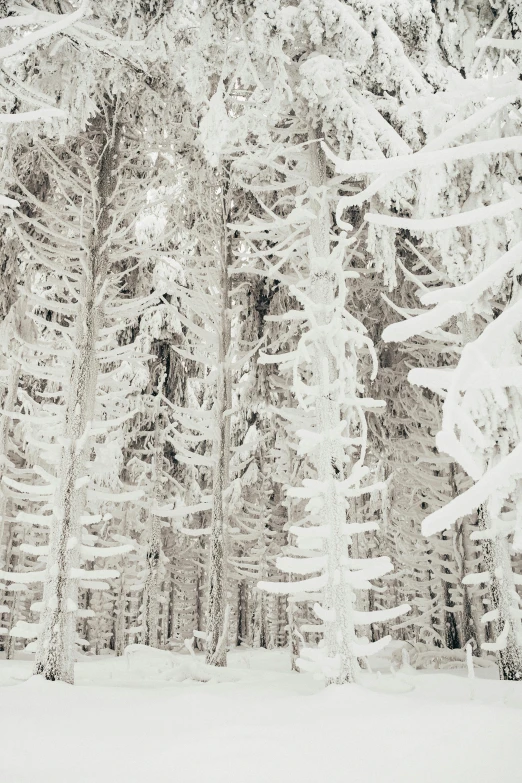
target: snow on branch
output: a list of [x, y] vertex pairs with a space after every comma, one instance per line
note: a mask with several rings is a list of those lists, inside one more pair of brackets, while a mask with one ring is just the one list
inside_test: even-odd
[[71, 579], [80, 579], [83, 581], [88, 581], [100, 579], [117, 578], [120, 576], [120, 572], [115, 569], [110, 569], [88, 570], [80, 568], [71, 568]]
[[374, 655], [380, 652], [388, 645], [391, 640], [391, 636], [387, 635], [374, 642], [368, 642], [364, 643], [356, 642], [352, 642], [351, 647], [354, 654], [358, 657], [366, 657]]
[[[385, 342], [400, 342], [408, 339], [413, 336], [438, 328], [453, 316], [465, 312], [467, 308], [479, 299], [488, 289], [501, 284], [505, 276], [517, 266], [522, 260], [522, 241], [513, 247], [468, 283], [452, 288], [438, 288], [421, 295], [422, 304], [437, 304], [433, 309], [404, 321], [392, 324], [383, 331], [382, 337]], [[497, 322], [505, 325], [506, 320], [513, 321], [520, 317], [517, 305], [513, 305], [489, 326], [494, 326], [495, 330], [501, 328]], [[515, 316], [513, 312], [515, 307], [517, 311]]]
[[380, 174], [377, 178], [357, 194], [340, 198], [336, 210], [336, 218], [339, 225], [343, 229], [342, 213], [349, 207], [360, 206], [396, 178], [415, 170], [472, 158], [481, 155], [493, 155], [511, 152], [522, 152], [522, 136], [511, 136], [497, 139], [472, 142], [444, 149], [423, 149], [410, 155], [403, 155], [385, 159], [353, 160], [346, 161], [337, 156], [325, 146], [324, 148], [327, 155], [334, 164], [338, 173], [348, 177], [369, 174]]
[[488, 651], [492, 651], [496, 652], [504, 650], [506, 647], [509, 633], [511, 628], [511, 624], [509, 620], [506, 620], [504, 624], [503, 628], [501, 632], [497, 637], [496, 642], [483, 642], [481, 645], [482, 649]]
[[[12, 56], [23, 51], [33, 44], [40, 40], [47, 38], [69, 27], [79, 21], [86, 16], [90, 8], [89, 0], [83, 0], [79, 8], [75, 11], [69, 14], [65, 14], [60, 16], [56, 15], [57, 21], [40, 29], [27, 34], [18, 40], [6, 46], [0, 48], [0, 59]], [[15, 27], [22, 26], [16, 21], [23, 19], [25, 24], [24, 25], [39, 23], [39, 15], [32, 17], [14, 17], [10, 26]]]
[[46, 577], [46, 570], [35, 572], [24, 572], [18, 573], [2, 571], [0, 569], [0, 579], [7, 580], [17, 584], [29, 584], [43, 582]]
[[427, 150], [423, 149], [410, 155], [404, 155], [383, 159], [356, 159], [347, 161], [337, 156], [325, 145], [323, 147], [328, 157], [335, 165], [337, 173], [349, 176], [357, 176], [375, 173], [382, 175], [390, 173], [401, 175], [411, 171], [429, 166], [464, 160], [480, 155], [492, 155], [511, 152], [522, 152], [522, 136], [511, 136], [497, 139], [476, 141], [449, 148], [437, 150], [433, 149]]
[[[122, 544], [122, 545], [103, 547], [97, 547], [82, 545], [80, 550], [82, 557], [86, 560], [94, 560], [97, 558], [107, 558], [116, 557], [133, 551], [136, 548], [130, 544]], [[98, 576], [99, 576], [99, 572], [93, 572]]]
[[472, 225], [476, 223], [502, 216], [521, 208], [522, 208], [522, 195], [486, 206], [442, 217], [419, 219], [398, 217], [376, 213], [367, 213], [365, 219], [370, 223], [395, 228], [403, 228], [413, 232], [427, 233]]
[[[486, 389], [493, 390], [500, 387], [518, 386], [522, 387], [522, 366], [518, 365], [503, 367], [491, 367], [490, 372], [486, 375], [483, 367], [479, 367], [459, 380], [459, 391], [466, 391], [472, 389]], [[447, 390], [451, 387], [456, 371], [449, 368], [413, 368], [408, 374], [408, 380], [411, 384], [425, 387], [434, 391]]]
[[322, 575], [303, 580], [292, 582], [274, 582], [260, 581], [257, 585], [258, 589], [277, 594], [294, 594], [303, 591], [309, 592], [323, 588], [327, 582], [327, 578], [326, 573]]
[[476, 46], [483, 47], [493, 47], [502, 50], [515, 50], [522, 51], [522, 39], [502, 39], [496, 38], [484, 37], [476, 42]]
[[440, 288], [429, 291], [421, 296], [422, 304], [437, 304], [450, 301], [457, 301], [468, 305], [474, 302], [491, 287], [501, 283], [506, 274], [512, 271], [516, 265], [522, 262], [522, 241], [515, 245], [498, 259], [466, 284], [452, 288]]
[[[44, 121], [53, 118], [64, 118], [67, 116], [65, 111], [55, 107], [42, 107], [40, 109], [12, 114], [0, 114], [0, 125], [11, 124], [16, 124], [33, 121]], [[0, 205], [6, 206], [14, 208], [20, 206], [16, 200], [5, 197], [0, 197]]]
[[326, 567], [327, 558], [324, 554], [316, 557], [295, 558], [293, 557], [278, 557], [276, 560], [276, 564], [278, 568], [286, 573], [301, 574], [311, 574], [322, 570]]
[[431, 331], [439, 327], [454, 316], [465, 311], [466, 307], [463, 303], [456, 301], [452, 301], [437, 306], [431, 310], [416, 316], [392, 324], [385, 328], [382, 334], [382, 338], [384, 342], [400, 342], [405, 341], [416, 335]]
[[377, 622], [383, 622], [395, 619], [411, 611], [411, 606], [407, 604], [403, 604], [399, 606], [386, 609], [381, 609], [369, 611], [360, 611], [354, 610], [354, 621], [356, 625], [368, 625]]
[[422, 532], [426, 537], [447, 529], [459, 519], [472, 513], [493, 494], [510, 485], [512, 478], [522, 476], [522, 444], [518, 444], [510, 454], [499, 461], [495, 466], [484, 473], [482, 477], [478, 479], [474, 485], [453, 499], [448, 504], [427, 516], [422, 523]]

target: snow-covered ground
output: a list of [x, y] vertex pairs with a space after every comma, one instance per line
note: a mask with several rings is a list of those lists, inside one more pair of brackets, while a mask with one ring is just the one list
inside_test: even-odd
[[290, 672], [287, 651], [239, 650], [230, 655], [230, 667], [216, 676], [195, 658], [137, 648], [124, 658], [98, 657], [77, 663], [75, 687], [31, 677], [30, 660], [0, 661], [0, 679], [1, 689], [0, 732], [0, 783], [178, 783], [259, 783], [291, 781], [301, 783], [512, 783], [521, 779], [522, 685], [483, 678], [468, 681], [464, 671], [422, 673], [404, 669], [397, 674], [368, 676], [364, 685], [325, 688], [309, 675]]

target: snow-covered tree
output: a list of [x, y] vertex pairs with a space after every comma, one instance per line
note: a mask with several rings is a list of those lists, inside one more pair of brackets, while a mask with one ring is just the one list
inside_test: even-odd
[[[451, 332], [446, 335], [439, 327], [455, 318], [463, 346], [456, 368], [416, 369], [409, 375], [412, 381], [444, 395], [442, 427], [436, 441], [438, 449], [450, 455], [476, 483], [426, 519], [422, 527], [426, 534], [444, 530], [461, 518], [478, 510], [481, 529], [472, 533], [471, 539], [483, 541], [485, 571], [464, 576], [464, 584], [490, 584], [491, 609], [482, 620], [496, 623], [497, 639], [481, 643], [484, 650], [498, 651], [501, 676], [506, 679], [521, 679], [521, 655], [520, 600], [515, 586], [521, 578], [513, 571], [511, 554], [518, 550], [518, 536], [509, 511], [516, 507], [518, 492], [517, 458], [519, 421], [518, 382], [519, 347], [518, 288], [516, 270], [519, 257], [519, 196], [516, 159], [521, 148], [519, 120], [511, 108], [518, 70], [508, 60], [499, 76], [505, 86], [501, 94], [483, 80], [455, 76], [444, 93], [443, 103], [428, 106], [419, 104], [416, 110], [426, 115], [427, 143], [416, 154], [398, 156], [377, 167], [359, 161], [339, 162], [336, 170], [354, 178], [366, 172], [378, 174], [359, 195], [343, 199], [344, 208], [361, 202], [410, 172], [419, 194], [408, 216], [372, 213], [366, 217], [373, 225], [405, 230], [416, 236], [429, 236], [440, 256], [441, 268], [451, 287], [436, 287], [421, 294], [421, 303], [436, 307], [385, 329], [386, 340], [403, 340], [414, 335], [434, 333], [440, 341], [456, 340]], [[458, 106], [457, 116], [448, 116], [448, 105]], [[432, 188], [425, 186], [429, 175]]]
[[[306, 488], [289, 490], [311, 499], [309, 510], [319, 518], [319, 508], [324, 502], [331, 524], [325, 528], [322, 555], [309, 563], [282, 561], [286, 567], [325, 572], [304, 582], [313, 589], [324, 586], [322, 616], [327, 643], [326, 674], [334, 682], [354, 679], [357, 655], [351, 587], [337, 582], [340, 572], [350, 570], [348, 552], [349, 529], [346, 522], [347, 496], [366, 492], [361, 484], [366, 441], [365, 405], [355, 368], [364, 349], [371, 346], [358, 319], [346, 313], [346, 278], [357, 274], [349, 269], [348, 241], [332, 231], [331, 208], [342, 180], [333, 177], [320, 142], [322, 138], [335, 150], [382, 159], [384, 151], [398, 152], [420, 142], [416, 127], [405, 122], [399, 112], [401, 98], [430, 93], [430, 88], [410, 56], [415, 33], [422, 29], [430, 46], [430, 13], [427, 6], [401, 22], [393, 9], [385, 12], [376, 4], [310, 2], [294, 5], [279, 3], [267, 14], [263, 4], [255, 4], [242, 22], [251, 39], [250, 63], [258, 79], [249, 96], [250, 103], [263, 102], [270, 121], [249, 139], [249, 154], [236, 155], [234, 171], [259, 204], [260, 215], [269, 210], [270, 218], [253, 217], [249, 225], [238, 226], [255, 248], [245, 254], [245, 269], [277, 279], [289, 286], [299, 310], [287, 317], [303, 321], [298, 348], [287, 357], [269, 360], [293, 368], [293, 392], [301, 410], [292, 414], [303, 453], [310, 457], [316, 476]], [[373, 252], [391, 255], [385, 239], [373, 236]], [[392, 566], [382, 559], [373, 572]], [[353, 572], [365, 566], [352, 558]], [[382, 102], [381, 88], [392, 97]], [[346, 417], [351, 432], [343, 433]], [[370, 584], [360, 573], [359, 583]], [[406, 43], [400, 43], [398, 28]]]
[[[128, 89], [138, 99], [145, 87], [127, 61], [133, 44], [123, 40], [131, 32], [146, 41], [148, 26], [157, 21], [155, 14], [128, 3], [134, 25], [127, 26], [126, 8], [119, 9], [120, 16], [111, 15], [111, 8], [96, 8], [98, 25], [68, 29], [68, 35], [78, 41], [90, 77], [86, 80], [80, 62], [60, 92], [61, 105], [67, 107], [68, 140], [18, 136], [12, 155], [10, 178], [21, 201], [31, 206], [31, 215], [22, 209], [13, 215], [13, 223], [26, 254], [27, 266], [25, 293], [29, 304], [27, 315], [38, 329], [38, 340], [25, 346], [21, 369], [35, 380], [21, 415], [33, 475], [45, 481], [36, 488], [34, 478], [3, 478], [13, 492], [41, 508], [24, 511], [26, 521], [50, 527], [49, 539], [46, 570], [25, 577], [11, 573], [11, 581], [45, 581], [36, 671], [51, 679], [72, 680], [75, 621], [78, 608], [78, 588], [104, 588], [103, 576], [117, 576], [115, 569], [98, 572], [80, 567], [82, 559], [113, 557], [129, 550], [127, 544], [111, 549], [91, 546], [99, 541], [93, 530], [81, 534], [85, 525], [97, 526], [107, 515], [107, 504], [129, 500], [137, 495], [121, 485], [122, 423], [133, 416], [133, 396], [147, 378], [143, 357], [132, 343], [119, 343], [117, 338], [158, 298], [155, 294], [132, 299], [126, 291], [127, 276], [136, 268], [145, 270], [155, 249], [135, 236], [135, 219], [146, 202], [147, 187], [155, 171], [143, 140], [144, 122], [153, 130], [154, 111], [141, 111], [124, 97]], [[38, 67], [26, 62], [26, 82], [36, 90], [45, 64], [50, 73], [57, 67], [51, 51], [39, 52]], [[28, 185], [24, 169], [29, 163], [46, 176], [50, 194], [45, 202]], [[61, 49], [62, 57], [68, 50], [67, 41]]]

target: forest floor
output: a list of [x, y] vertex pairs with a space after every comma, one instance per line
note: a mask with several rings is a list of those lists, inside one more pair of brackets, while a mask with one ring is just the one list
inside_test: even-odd
[[407, 667], [394, 674], [365, 675], [364, 685], [324, 687], [310, 675], [290, 672], [288, 652], [240, 649], [230, 654], [230, 667], [215, 674], [197, 659], [133, 646], [124, 658], [104, 657], [83, 658], [76, 666], [76, 686], [49, 682], [31, 676], [30, 660], [0, 661], [0, 685], [5, 686], [0, 693], [0, 783], [211, 783], [281, 783], [289, 781], [300, 783], [465, 783], [512, 783], [521, 779], [520, 748], [522, 733], [522, 684], [497, 681], [495, 669], [479, 670], [477, 679], [467, 679], [465, 670], [417, 672]]

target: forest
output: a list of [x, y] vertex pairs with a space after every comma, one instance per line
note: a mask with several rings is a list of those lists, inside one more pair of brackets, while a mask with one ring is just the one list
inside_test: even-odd
[[278, 783], [283, 780], [394, 783], [517, 781], [517, 731], [522, 722], [522, 536], [522, 2], [515, 0], [0, 0], [0, 683], [3, 689], [1, 783], [96, 783], [171, 779]]

